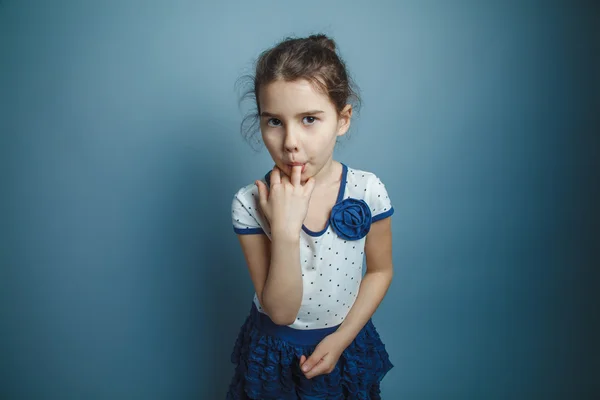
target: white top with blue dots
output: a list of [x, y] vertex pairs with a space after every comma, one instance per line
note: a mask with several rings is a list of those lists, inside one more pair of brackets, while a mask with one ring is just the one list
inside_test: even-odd
[[[321, 232], [314, 232], [303, 226], [300, 237], [300, 251], [303, 285], [302, 303], [295, 322], [289, 326], [296, 329], [317, 329], [331, 327], [342, 323], [357, 297], [360, 284], [363, 274], [363, 268], [365, 237], [357, 240], [346, 240], [338, 236], [329, 222]], [[394, 211], [385, 186], [375, 174], [350, 168], [343, 164], [343, 170], [337, 202], [350, 198], [364, 200], [369, 206], [373, 222], [391, 216]], [[260, 211], [258, 191], [256, 185], [252, 184], [242, 188], [235, 194], [232, 204], [232, 216], [234, 231], [239, 234], [265, 234], [270, 238], [270, 226]], [[260, 312], [264, 312], [255, 293], [253, 300]], [[268, 182], [268, 173], [263, 181]]]

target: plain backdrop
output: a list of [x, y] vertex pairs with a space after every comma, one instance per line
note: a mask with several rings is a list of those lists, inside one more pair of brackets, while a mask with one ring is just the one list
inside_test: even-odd
[[598, 295], [599, 237], [599, 7], [591, 1], [242, 1], [2, 1], [0, 5], [0, 393], [2, 400], [43, 399], [223, 399], [233, 370], [229, 358], [238, 330], [250, 308], [253, 288], [230, 220], [232, 194], [272, 168], [267, 150], [256, 151], [240, 137], [239, 125], [248, 106], [239, 106], [235, 80], [249, 72], [258, 53], [286, 37], [322, 32], [334, 37], [362, 94], [363, 107], [354, 120], [350, 135], [336, 148], [336, 158], [354, 168], [373, 171], [385, 182], [396, 210], [393, 220], [395, 278], [387, 296], [373, 318], [395, 366], [381, 384], [384, 400], [471, 399], [599, 399], [600, 372]]

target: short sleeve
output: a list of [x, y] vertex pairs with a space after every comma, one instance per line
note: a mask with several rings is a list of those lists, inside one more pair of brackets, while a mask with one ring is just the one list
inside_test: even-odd
[[260, 234], [264, 233], [262, 228], [256, 217], [258, 203], [255, 199], [258, 194], [253, 192], [251, 188], [247, 187], [237, 192], [233, 199], [231, 208], [232, 212], [232, 220], [234, 232], [238, 234]]
[[373, 174], [369, 180], [368, 191], [369, 192], [367, 202], [370, 208], [372, 216], [372, 222], [374, 222], [389, 217], [394, 214], [394, 209], [385, 186], [381, 180]]

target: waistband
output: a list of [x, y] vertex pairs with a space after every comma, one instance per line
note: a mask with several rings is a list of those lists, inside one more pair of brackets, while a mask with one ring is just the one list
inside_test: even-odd
[[275, 324], [268, 315], [259, 311], [254, 303], [252, 303], [251, 318], [257, 328], [269, 335], [278, 337], [288, 342], [300, 345], [316, 345], [328, 335], [336, 331], [341, 324], [332, 327], [306, 330], [292, 328], [288, 326]]

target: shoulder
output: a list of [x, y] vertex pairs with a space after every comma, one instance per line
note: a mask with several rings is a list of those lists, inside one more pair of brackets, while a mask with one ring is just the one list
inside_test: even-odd
[[254, 183], [243, 186], [243, 187], [239, 188], [235, 193], [234, 196], [234, 200], [245, 202], [249, 201], [258, 196], [258, 189]]
[[[363, 197], [367, 197], [372, 192], [380, 188], [383, 189], [386, 187], [378, 175], [373, 172], [349, 167], [347, 167], [347, 173], [346, 182], [347, 188], [354, 196]], [[361, 191], [363, 192], [363, 196], [359, 196]]]
[[258, 213], [260, 200], [259, 201], [259, 196], [258, 187], [253, 183], [244, 186], [238, 189], [235, 193], [232, 200], [232, 210], [235, 214], [236, 210], [239, 212], [242, 208], [247, 213], [251, 215], [256, 218]]
[[351, 197], [364, 200], [368, 205], [373, 217], [373, 221], [385, 218], [392, 215], [394, 211], [388, 192], [385, 185], [377, 174], [373, 172], [354, 168], [348, 168], [346, 184], [348, 192], [348, 197]]
[[377, 175], [373, 172], [354, 168], [350, 167], [347, 167], [347, 175], [349, 179], [351, 179], [355, 181], [368, 182], [379, 179]]
[[[258, 201], [259, 191], [258, 193], [258, 189], [253, 180], [253, 182], [245, 185], [241, 187], [235, 192], [234, 196], [234, 200], [245, 202], [253, 202]], [[262, 183], [267, 183], [268, 174], [257, 180], [264, 182]]]
[[250, 234], [263, 233], [263, 228], [266, 224], [260, 211], [258, 189], [254, 183], [239, 188], [235, 193], [233, 197], [231, 206], [232, 220], [235, 232], [239, 234]]

